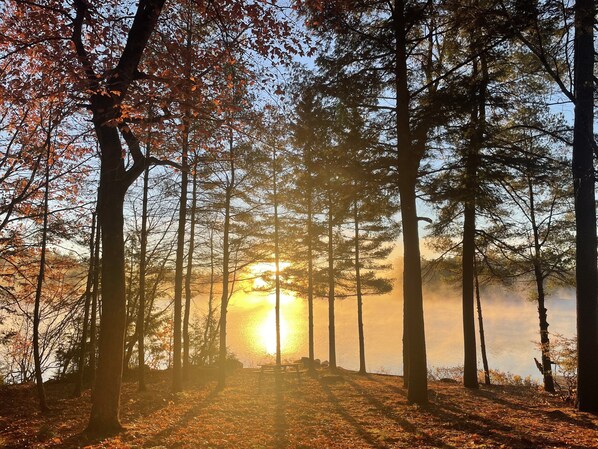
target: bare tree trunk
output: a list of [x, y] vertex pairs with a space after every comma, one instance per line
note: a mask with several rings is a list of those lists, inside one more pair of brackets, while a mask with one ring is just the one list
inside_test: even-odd
[[399, 175], [399, 191], [403, 229], [404, 267], [403, 278], [404, 328], [407, 333], [404, 341], [408, 348], [404, 352], [408, 358], [406, 373], [408, 389], [408, 401], [423, 404], [428, 403], [427, 386], [427, 371], [421, 269], [421, 262], [419, 244], [418, 219], [416, 205], [416, 182], [422, 153], [414, 145], [411, 131], [409, 93], [407, 78], [407, 50], [405, 12], [405, 1], [395, 0], [393, 17], [395, 36], [395, 84], [397, 98], [396, 109], [397, 146], [398, 152], [397, 164]]
[[[121, 429], [119, 417], [120, 397], [124, 357], [124, 342], [126, 326], [125, 261], [123, 227], [124, 223], [123, 210], [126, 189], [122, 181], [125, 177], [124, 161], [121, 156], [122, 149], [116, 128], [97, 124], [96, 128], [99, 140], [109, 142], [102, 146], [103, 155], [102, 159], [98, 205], [99, 220], [102, 232], [102, 294], [99, 345], [99, 354], [94, 389], [92, 395], [92, 408], [88, 430], [92, 433], [112, 433]], [[112, 151], [106, 151], [108, 146]]]
[[554, 378], [552, 372], [552, 363], [550, 355], [550, 342], [548, 328], [549, 324], [547, 320], [547, 310], [545, 306], [545, 295], [541, 270], [540, 266], [535, 266], [534, 269], [536, 281], [538, 297], [538, 309], [540, 333], [542, 369], [544, 385], [544, 390], [548, 392], [555, 392]]
[[[463, 248], [462, 267], [464, 352], [464, 386], [470, 388], [478, 388], [477, 369], [477, 353], [475, 337], [474, 296], [475, 257], [476, 207], [478, 184], [479, 155], [482, 148], [486, 123], [486, 90], [488, 82], [488, 70], [484, 53], [473, 61], [472, 75], [473, 85], [471, 96], [477, 100], [472, 105], [470, 120], [471, 135], [465, 161], [465, 188], [463, 240]], [[471, 43], [471, 53], [476, 52], [475, 44]]]
[[309, 365], [308, 369], [311, 373], [315, 373], [314, 325], [314, 317], [313, 302], [314, 298], [313, 289], [313, 224], [313, 215], [312, 194], [313, 196], [311, 173], [308, 173], [309, 179], [308, 178], [307, 207], [307, 247], [308, 269], [308, 329], [309, 361]]
[[208, 314], [206, 320], [202, 345], [203, 349], [206, 351], [208, 364], [212, 363], [211, 349], [213, 341], [212, 335], [213, 317], [214, 308], [213, 305], [214, 295], [215, 273], [214, 248], [214, 228], [211, 226], [210, 233], [210, 286], [208, 298]]
[[[193, 26], [193, 17], [192, 2], [188, 2], [186, 25], [185, 69], [186, 85], [185, 93], [186, 101], [184, 105], [182, 159], [183, 170], [182, 179], [180, 211], [179, 220], [183, 220], [182, 225], [179, 221], [179, 231], [183, 234], [179, 236], [177, 251], [177, 259], [175, 283], [175, 327], [175, 331], [174, 352], [173, 391], [182, 391], [182, 381], [185, 376], [183, 369], [187, 368], [188, 362], [188, 335], [181, 335], [181, 322], [183, 282], [184, 236], [187, 217], [188, 161], [190, 138], [191, 114], [190, 104], [191, 100], [191, 78], [193, 54], [192, 50]], [[187, 343], [187, 353], [181, 361], [182, 337]], [[185, 308], [186, 325], [188, 333], [189, 306]], [[192, 267], [192, 262], [188, 262], [188, 267]], [[186, 299], [186, 303], [190, 303], [190, 297]], [[191, 244], [189, 254], [193, 251]], [[185, 284], [190, 281], [185, 280]]]
[[87, 348], [88, 329], [90, 309], [92, 292], [94, 269], [95, 253], [94, 255], [95, 245], [95, 240], [97, 237], [95, 232], [96, 220], [96, 213], [92, 212], [92, 222], [89, 246], [90, 256], [86, 288], [84, 295], [84, 315], [83, 320], [81, 342], [79, 350], [77, 379], [75, 384], [74, 395], [76, 397], [80, 397], [81, 395], [84, 378], [85, 368], [85, 363]]
[[43, 214], [42, 235], [40, 261], [37, 282], [34, 306], [33, 321], [33, 349], [35, 373], [36, 384], [40, 410], [43, 414], [49, 410], [47, 404], [42, 375], [41, 359], [39, 339], [39, 328], [41, 320], [40, 312], [41, 304], [41, 298], [45, 274], [48, 230], [48, 213], [50, 173], [51, 161], [51, 139], [52, 127], [51, 120], [49, 120], [45, 143], [46, 147], [46, 158], [45, 185], [43, 205]]
[[427, 375], [426, 354], [423, 315], [423, 306], [420, 257], [419, 249], [418, 224], [415, 201], [415, 183], [409, 183], [409, 185], [404, 185], [400, 192], [402, 213], [404, 256], [404, 277], [405, 324], [407, 332], [408, 380], [408, 401], [421, 404], [427, 403]]
[[275, 265], [275, 315], [276, 337], [276, 363], [278, 368], [280, 368], [281, 362], [281, 344], [280, 321], [280, 274], [279, 251], [279, 229], [278, 206], [277, 183], [277, 162], [276, 151], [274, 148], [273, 153], [273, 182], [273, 195], [274, 217], [274, 243]]
[[188, 251], [187, 270], [185, 280], [185, 307], [183, 321], [183, 377], [186, 381], [189, 377], [190, 361], [190, 343], [189, 326], [191, 303], [191, 281], [193, 269], [193, 257], [195, 242], [195, 221], [197, 206], [197, 155], [194, 161], [194, 167], [192, 181], [192, 198], [190, 222], [189, 247]]
[[222, 390], [226, 383], [227, 348], [226, 345], [226, 328], [227, 310], [229, 294], [229, 262], [230, 252], [229, 245], [230, 217], [231, 199], [235, 181], [235, 168], [233, 146], [233, 133], [231, 128], [230, 135], [229, 146], [230, 168], [230, 176], [227, 183], [225, 197], [225, 210], [223, 236], [223, 259], [222, 282], [222, 289], [220, 319], [219, 363], [219, 376], [217, 388]]
[[358, 322], [358, 331], [359, 345], [360, 363], [359, 374], [366, 374], [365, 351], [365, 345], [363, 319], [363, 305], [361, 281], [360, 268], [361, 261], [360, 260], [360, 246], [359, 223], [359, 213], [357, 199], [354, 202], [354, 235], [355, 243], [354, 247], [355, 255], [355, 269], [356, 283]]
[[542, 263], [542, 250], [540, 240], [540, 234], [536, 219], [535, 198], [532, 181], [528, 176], [528, 192], [531, 224], [534, 241], [534, 254], [533, 261], [534, 271], [537, 293], [539, 321], [541, 348], [542, 371], [545, 391], [550, 392], [555, 392], [555, 387], [552, 372], [552, 366], [550, 354], [550, 342], [548, 328], [549, 324], [547, 320], [547, 310], [545, 306], [545, 300], [544, 279]]
[[[146, 167], [144, 172], [143, 183], [142, 210], [141, 225], [140, 248], [139, 281], [139, 298], [137, 322], [138, 368], [138, 388], [141, 392], [146, 390], [145, 375], [145, 325], [146, 301], [147, 241], [148, 201], [149, 179], [149, 167]], [[146, 157], [149, 157], [151, 145], [151, 131], [148, 130], [148, 139]], [[151, 106], [150, 108], [150, 118], [151, 116]]]
[[100, 266], [101, 259], [100, 256], [101, 230], [99, 221], [96, 217], [97, 222], [96, 229], [97, 236], [95, 242], [94, 259], [93, 290], [91, 306], [90, 329], [89, 360], [89, 377], [90, 385], [93, 385], [95, 380], [96, 360], [97, 338], [97, 317], [99, 288]]
[[575, 0], [575, 99], [573, 157], [573, 171], [576, 225], [576, 269], [577, 303], [578, 367], [578, 384], [577, 405], [580, 411], [598, 412], [598, 333], [598, 284], [595, 192], [593, 119], [594, 97], [594, 26], [596, 7], [594, 0]]
[[465, 387], [472, 388], [478, 388], [477, 369], [477, 348], [475, 336], [474, 297], [474, 272], [473, 265], [475, 246], [475, 200], [471, 199], [466, 202], [464, 212], [463, 244], [462, 265], [462, 301], [463, 323], [464, 345], [464, 371], [463, 382]]
[[147, 0], [138, 6], [128, 34], [127, 41], [118, 64], [110, 74], [106, 83], [108, 95], [99, 89], [99, 78], [89, 63], [89, 59], [82, 37], [84, 26], [90, 6], [85, 0], [74, 0], [76, 15], [74, 19], [72, 40], [80, 63], [84, 69], [90, 94], [90, 108], [95, 131], [100, 148], [101, 161], [98, 206], [99, 223], [102, 230], [102, 303], [98, 365], [92, 397], [92, 405], [87, 432], [105, 434], [120, 430], [121, 426], [119, 417], [120, 395], [122, 381], [126, 312], [123, 219], [124, 198], [129, 186], [141, 173], [146, 162], [130, 132], [125, 126], [121, 129], [135, 162], [129, 170], [125, 169], [121, 137], [113, 122], [120, 120], [121, 104], [132, 82], [145, 48], [160, 15], [165, 0]]
[[[177, 237], [177, 252], [175, 266], [174, 314], [173, 357], [173, 382], [172, 391], [177, 392], [182, 391], [183, 387], [182, 358], [182, 332], [181, 328], [182, 320], [183, 269], [185, 247], [185, 232], [187, 216], [188, 165], [188, 161], [190, 134], [191, 114], [189, 103], [190, 99], [187, 94], [187, 102], [184, 107], [182, 149], [182, 158], [181, 189], [179, 211], [179, 221]], [[192, 40], [192, 12], [189, 8], [186, 26], [185, 73], [188, 91], [185, 93], [190, 93], [191, 62], [192, 54], [191, 50]]]
[[189, 121], [185, 118], [184, 125], [184, 130], [182, 150], [182, 163], [183, 169], [181, 173], [181, 188], [179, 206], [179, 221], [177, 235], [177, 248], [175, 268], [174, 303], [173, 364], [173, 380], [172, 391], [179, 392], [183, 390], [182, 379], [182, 361], [181, 357], [182, 341], [182, 332], [181, 328], [182, 320], [182, 301], [183, 279], [183, 267], [185, 248], [185, 232], [187, 216], [187, 190], [188, 178], [187, 173], [188, 161], [189, 135]]
[[331, 186], [328, 182], [328, 288], [329, 336], [329, 367], [333, 372], [337, 367], [336, 358], [335, 335], [335, 284], [334, 261], [333, 228], [333, 218], [332, 207]]
[[474, 256], [475, 289], [478, 320], [481, 352], [484, 371], [485, 385], [491, 385], [490, 374], [486, 348], [484, 327], [483, 322], [483, 316], [482, 311], [481, 298], [479, 284], [479, 278], [478, 274], [476, 260]]
[[[403, 377], [403, 387], [408, 389], [409, 383], [409, 348], [408, 337], [409, 339], [408, 322], [404, 318], [403, 323], [403, 336], [402, 343]], [[405, 318], [407, 312], [406, 307], [406, 301], [404, 301], [403, 306], [403, 315]]]

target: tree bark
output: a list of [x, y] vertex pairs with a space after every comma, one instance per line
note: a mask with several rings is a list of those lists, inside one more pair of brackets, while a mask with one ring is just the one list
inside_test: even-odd
[[[140, 248], [139, 281], [139, 299], [137, 321], [138, 367], [138, 388], [141, 392], [146, 390], [145, 377], [145, 324], [146, 300], [147, 242], [148, 198], [149, 182], [149, 167], [146, 167], [144, 172], [143, 183], [142, 210], [141, 225]], [[149, 157], [151, 144], [151, 132], [148, 131], [148, 139], [146, 157]]]
[[187, 215], [187, 191], [188, 177], [187, 173], [188, 161], [189, 135], [189, 121], [186, 116], [184, 121], [184, 125], [182, 151], [182, 158], [181, 186], [179, 206], [179, 218], [177, 236], [177, 247], [175, 267], [174, 306], [173, 347], [173, 381], [172, 388], [173, 392], [179, 392], [183, 390], [182, 379], [182, 332], [181, 328], [182, 322], [182, 304], [183, 282], [183, 268], [185, 248], [185, 235]]
[[598, 285], [595, 193], [595, 176], [593, 163], [594, 147], [593, 127], [594, 87], [593, 73], [594, 57], [593, 27], [596, 6], [594, 0], [576, 0], [575, 5], [575, 98], [573, 156], [572, 170], [574, 186], [576, 225], [576, 273], [577, 297], [578, 372], [577, 408], [582, 411], [598, 413]]
[[421, 271], [421, 262], [419, 244], [418, 219], [416, 205], [416, 183], [420, 160], [423, 155], [413, 145], [410, 122], [410, 97], [407, 78], [407, 51], [405, 13], [405, 5], [403, 0], [395, 0], [393, 15], [395, 38], [395, 85], [397, 98], [396, 109], [397, 150], [398, 154], [397, 163], [399, 175], [399, 191], [403, 229], [404, 266], [403, 279], [404, 317], [404, 328], [407, 333], [406, 338], [408, 362], [407, 367], [408, 401], [424, 405], [428, 401], [427, 388], [427, 370]]
[[475, 248], [475, 203], [471, 200], [466, 202], [464, 212], [463, 244], [462, 257], [462, 303], [463, 323], [464, 345], [464, 372], [463, 383], [466, 388], [478, 388], [477, 369], [477, 348], [475, 334], [474, 293], [474, 282], [473, 263]]
[[334, 256], [333, 233], [333, 219], [331, 190], [330, 181], [328, 184], [328, 291], [329, 347], [329, 368], [333, 371], [337, 369], [336, 358], [335, 335], [335, 289]]
[[535, 204], [535, 197], [531, 178], [528, 176], [528, 190], [530, 210], [530, 217], [534, 242], [534, 250], [533, 263], [537, 294], [540, 334], [541, 349], [542, 371], [545, 391], [550, 392], [555, 392], [554, 380], [552, 373], [552, 366], [550, 354], [550, 344], [548, 328], [549, 324], [547, 320], [547, 310], [545, 306], [545, 300], [544, 279], [542, 259], [542, 250], [540, 240], [540, 232], [536, 221]]
[[[192, 12], [190, 7], [191, 3], [188, 3], [186, 30], [185, 59], [185, 75], [186, 81], [185, 100], [183, 116], [182, 155], [181, 193], [180, 200], [176, 264], [175, 268], [174, 317], [174, 331], [173, 384], [172, 388], [174, 392], [182, 391], [183, 387], [182, 354], [182, 310], [183, 280], [183, 267], [185, 252], [185, 232], [187, 217], [188, 167], [188, 159], [190, 139], [191, 114], [190, 107], [190, 84], [192, 61], [191, 47], [192, 43]], [[189, 311], [185, 310], [185, 315]]]
[[47, 403], [42, 374], [41, 359], [39, 339], [39, 328], [41, 320], [40, 312], [41, 304], [41, 298], [45, 274], [48, 231], [48, 217], [50, 178], [51, 156], [51, 139], [52, 127], [51, 120], [49, 120], [45, 143], [46, 149], [45, 191], [44, 189], [42, 235], [40, 260], [35, 297], [33, 319], [33, 351], [36, 386], [40, 409], [43, 414], [49, 410]]
[[480, 344], [484, 373], [485, 385], [491, 385], [490, 373], [488, 360], [487, 355], [485, 339], [485, 334], [483, 322], [483, 317], [481, 299], [479, 284], [479, 279], [475, 257], [474, 256], [475, 290], [476, 300], [478, 319], [478, 323], [480, 339]]
[[122, 149], [116, 128], [105, 126], [102, 122], [95, 125], [102, 150], [102, 155], [98, 207], [99, 220], [102, 231], [102, 241], [103, 259], [101, 272], [102, 276], [102, 301], [99, 343], [99, 354], [95, 385], [92, 395], [92, 407], [88, 431], [100, 433], [111, 433], [121, 429], [119, 418], [120, 394], [122, 380], [125, 330], [126, 326], [125, 265], [123, 225], [123, 208], [126, 189], [122, 181], [125, 176], [124, 162], [121, 156]]
[[189, 376], [190, 366], [190, 342], [189, 327], [191, 303], [191, 281], [193, 270], [193, 257], [195, 242], [195, 220], [197, 208], [197, 156], [194, 162], [194, 169], [192, 179], [192, 191], [190, 223], [189, 246], [188, 252], [187, 269], [185, 279], [185, 305], [183, 321], [183, 379], [187, 380]]
[[315, 355], [314, 332], [314, 313], [313, 302], [314, 298], [313, 285], [313, 225], [313, 208], [312, 199], [313, 191], [311, 175], [308, 168], [308, 181], [307, 202], [307, 245], [308, 279], [308, 335], [309, 357], [309, 365], [308, 369], [311, 373], [315, 373]]
[[365, 345], [363, 319], [363, 303], [360, 271], [361, 267], [360, 254], [359, 214], [357, 199], [354, 202], [354, 237], [355, 241], [354, 245], [355, 257], [355, 269], [356, 283], [357, 305], [358, 328], [359, 350], [359, 357], [360, 363], [359, 374], [366, 374], [365, 349]]
[[97, 224], [96, 229], [97, 237], [96, 235], [94, 255], [95, 253], [93, 280], [93, 290], [91, 306], [90, 327], [89, 361], [89, 383], [93, 386], [95, 381], [96, 361], [97, 339], [97, 314], [98, 306], [99, 288], [100, 266], [101, 260], [100, 256], [101, 238], [102, 234], [98, 218], [96, 217]]
[[225, 207], [223, 237], [223, 258], [222, 281], [221, 309], [220, 312], [220, 330], [219, 353], [219, 375], [217, 389], [224, 389], [226, 382], [227, 348], [226, 343], [227, 310], [229, 294], [229, 260], [230, 256], [229, 243], [230, 219], [231, 199], [235, 181], [235, 169], [233, 145], [233, 133], [231, 128], [230, 132], [229, 153], [231, 170], [229, 179], [227, 181], [225, 196]]
[[[403, 322], [403, 327], [402, 350], [403, 372], [403, 387], [408, 389], [409, 383], [409, 357], [408, 353], [409, 349], [408, 338], [409, 337], [408, 324], [407, 320], [404, 317]], [[406, 315], [407, 309], [405, 300], [403, 303], [403, 317], [407, 316]]]
[[273, 168], [272, 172], [273, 178], [273, 196], [274, 218], [274, 244], [275, 266], [275, 315], [276, 337], [276, 364], [278, 368], [277, 373], [278, 375], [281, 363], [281, 345], [280, 312], [280, 296], [281, 292], [280, 285], [280, 265], [279, 242], [279, 225], [278, 208], [277, 175], [277, 160], [276, 151], [274, 148], [273, 153]]
[[[462, 294], [464, 346], [464, 386], [468, 388], [478, 388], [477, 367], [477, 348], [475, 334], [474, 286], [475, 268], [475, 256], [476, 208], [478, 185], [478, 174], [480, 155], [484, 140], [484, 135], [486, 124], [486, 92], [488, 81], [488, 70], [485, 57], [483, 53], [479, 58], [475, 58], [472, 62], [472, 80], [473, 86], [471, 90], [472, 106], [470, 117], [470, 138], [465, 159], [465, 174], [464, 189], [465, 193], [464, 210], [462, 269]], [[472, 41], [471, 52], [475, 54], [478, 46]]]
[[203, 347], [207, 355], [207, 364], [212, 364], [212, 358], [211, 349], [213, 341], [212, 331], [213, 315], [214, 309], [213, 305], [214, 295], [215, 273], [214, 248], [214, 229], [213, 225], [210, 229], [210, 286], [208, 298], [208, 314], [206, 320], [206, 326], [204, 330]]
[[87, 348], [88, 329], [91, 301], [93, 281], [95, 254], [94, 255], [95, 245], [95, 239], [97, 239], [95, 230], [96, 224], [96, 213], [92, 212], [92, 222], [90, 240], [89, 245], [90, 257], [86, 287], [84, 295], [84, 314], [82, 326], [82, 331], [81, 342], [79, 350], [78, 365], [78, 372], [73, 395], [77, 398], [81, 396], [85, 370], [85, 363]]
[[407, 331], [408, 377], [408, 401], [421, 404], [427, 403], [427, 371], [423, 306], [421, 271], [421, 261], [419, 247], [418, 222], [416, 208], [415, 182], [403, 181], [400, 188], [401, 209], [403, 229], [404, 263], [403, 290], [405, 305], [405, 315], [404, 320]]
[[99, 357], [95, 384], [92, 396], [92, 407], [87, 430], [92, 433], [110, 433], [121, 429], [119, 417], [120, 393], [122, 379], [126, 314], [123, 214], [124, 196], [132, 180], [139, 176], [147, 161], [130, 147], [131, 154], [135, 156], [135, 162], [129, 171], [125, 170], [121, 140], [113, 121], [120, 119], [120, 106], [133, 81], [145, 48], [155, 27], [165, 0], [145, 0], [139, 4], [130, 28], [127, 40], [118, 63], [111, 72], [106, 84], [108, 95], [104, 95], [92, 66], [83, 41], [84, 23], [89, 14], [89, 3], [83, 0], [75, 0], [76, 15], [74, 19], [72, 39], [77, 56], [87, 78], [88, 88], [91, 92], [90, 105], [95, 132], [99, 143], [101, 160], [98, 202], [98, 213], [102, 236], [103, 261], [102, 266], [102, 307], [100, 328]]

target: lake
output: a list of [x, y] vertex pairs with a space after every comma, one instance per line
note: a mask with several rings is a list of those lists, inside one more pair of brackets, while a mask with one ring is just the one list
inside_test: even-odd
[[[536, 303], [511, 290], [494, 287], [481, 291], [488, 356], [490, 368], [539, 379], [540, 375], [532, 358], [540, 358], [538, 346], [539, 335]], [[274, 295], [259, 293], [250, 294], [238, 293], [233, 296], [229, 305], [228, 338], [229, 349], [248, 368], [273, 360], [275, 350], [275, 326]], [[371, 372], [402, 374], [402, 301], [400, 288], [394, 293], [382, 296], [364, 298], [364, 321], [367, 369]], [[463, 351], [460, 293], [447, 288], [441, 292], [424, 292], [424, 307], [428, 367], [452, 367], [462, 365]], [[281, 304], [282, 359], [295, 360], [308, 354], [307, 301], [283, 292]], [[356, 299], [352, 298], [335, 301], [337, 365], [349, 369], [359, 369]], [[573, 290], [558, 290], [547, 299], [549, 331], [570, 337], [575, 334], [575, 303]], [[323, 361], [328, 359], [328, 305], [326, 299], [317, 299], [314, 304], [315, 356]], [[481, 369], [481, 356], [478, 354], [478, 364]]]

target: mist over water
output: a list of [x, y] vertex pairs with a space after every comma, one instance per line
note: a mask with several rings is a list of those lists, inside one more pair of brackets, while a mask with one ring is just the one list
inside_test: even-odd
[[[532, 358], [540, 358], [538, 346], [539, 335], [536, 303], [526, 299], [527, 292], [520, 294], [511, 290], [494, 287], [482, 290], [482, 304], [488, 356], [490, 368], [539, 379], [540, 375]], [[274, 360], [275, 342], [275, 320], [273, 295], [240, 293], [233, 297], [229, 306], [228, 348], [247, 368]], [[389, 295], [364, 297], [364, 322], [366, 345], [366, 361], [368, 371], [402, 374], [402, 297], [400, 288]], [[428, 368], [462, 366], [463, 351], [460, 292], [448, 288], [442, 291], [424, 291], [424, 306]], [[295, 360], [308, 355], [307, 301], [285, 294], [282, 299], [281, 312], [282, 354], [283, 360]], [[357, 306], [355, 298], [335, 300], [337, 365], [350, 369], [358, 370], [359, 360], [357, 329]], [[573, 290], [559, 290], [550, 295], [547, 300], [549, 331], [570, 337], [575, 334], [575, 306]], [[319, 299], [314, 302], [315, 357], [323, 361], [328, 359], [328, 304], [326, 299]], [[481, 369], [481, 355], [477, 364]]]

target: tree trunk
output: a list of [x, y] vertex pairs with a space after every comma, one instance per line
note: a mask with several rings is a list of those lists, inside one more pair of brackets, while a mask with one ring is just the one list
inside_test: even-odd
[[576, 274], [577, 296], [578, 371], [578, 382], [577, 405], [580, 411], [598, 412], [598, 296], [597, 251], [595, 195], [595, 178], [593, 162], [593, 148], [594, 144], [593, 131], [593, 98], [594, 82], [593, 77], [594, 55], [593, 29], [596, 6], [594, 0], [576, 0], [575, 5], [575, 102], [573, 156], [572, 170], [573, 174], [576, 222]]
[[277, 162], [276, 151], [273, 149], [273, 195], [274, 217], [274, 244], [275, 266], [275, 315], [276, 337], [276, 363], [278, 368], [280, 368], [281, 362], [281, 342], [280, 319], [280, 284], [279, 241], [279, 230], [278, 207], [277, 182]]
[[[476, 197], [478, 189], [478, 173], [480, 152], [483, 144], [486, 121], [486, 91], [488, 80], [488, 70], [484, 53], [479, 58], [473, 59], [472, 78], [473, 86], [471, 91], [472, 107], [470, 118], [470, 139], [466, 154], [464, 187], [465, 193], [463, 237], [462, 274], [462, 292], [464, 347], [464, 386], [470, 388], [478, 388], [477, 369], [477, 353], [475, 335], [474, 282], [476, 215]], [[471, 53], [476, 53], [477, 46], [473, 41], [471, 47]]]
[[550, 344], [548, 328], [549, 324], [547, 321], [547, 310], [545, 306], [545, 300], [544, 279], [542, 263], [542, 250], [540, 240], [540, 232], [536, 221], [535, 206], [535, 198], [532, 181], [528, 176], [528, 190], [530, 214], [530, 218], [534, 242], [534, 253], [533, 257], [534, 275], [537, 293], [541, 348], [542, 371], [545, 391], [555, 393], [554, 381], [552, 373], [552, 365], [550, 355]]
[[186, 118], [184, 121], [184, 130], [182, 150], [182, 163], [183, 169], [181, 173], [181, 186], [179, 206], [179, 218], [177, 236], [177, 247], [175, 267], [174, 304], [173, 357], [173, 381], [172, 388], [173, 392], [179, 392], [183, 390], [182, 379], [182, 359], [181, 361], [182, 337], [181, 327], [182, 321], [183, 267], [185, 248], [185, 232], [187, 216], [187, 186], [188, 182], [187, 169], [187, 164], [189, 140], [189, 122]]
[[479, 284], [479, 279], [477, 270], [477, 266], [475, 257], [474, 256], [475, 290], [477, 310], [480, 340], [480, 345], [483, 365], [484, 371], [485, 385], [491, 385], [490, 374], [486, 348], [484, 327], [483, 322], [483, 317]]
[[220, 315], [220, 330], [219, 353], [219, 376], [217, 388], [222, 390], [225, 386], [226, 380], [227, 351], [226, 342], [226, 329], [227, 311], [229, 292], [229, 258], [230, 254], [229, 247], [230, 215], [232, 191], [234, 187], [235, 177], [235, 170], [233, 146], [233, 134], [231, 128], [229, 146], [230, 167], [231, 165], [230, 176], [227, 183], [225, 197], [225, 207], [223, 237], [223, 266], [221, 306]]
[[95, 232], [96, 222], [96, 214], [95, 211], [92, 215], [92, 222], [90, 240], [89, 245], [90, 257], [86, 287], [84, 295], [84, 314], [82, 326], [82, 333], [78, 359], [78, 371], [73, 395], [80, 398], [84, 379], [85, 367], [85, 363], [87, 348], [88, 329], [91, 301], [93, 281], [95, 254], [94, 255], [95, 245], [95, 240], [97, 237]]
[[359, 224], [359, 216], [357, 200], [354, 200], [354, 236], [355, 242], [354, 246], [355, 254], [355, 269], [356, 283], [357, 305], [358, 327], [359, 349], [360, 368], [359, 369], [359, 374], [366, 374], [365, 351], [365, 345], [363, 319], [363, 311], [362, 294], [360, 270], [360, 247]]
[[314, 298], [313, 289], [313, 225], [313, 215], [312, 194], [313, 196], [311, 173], [308, 172], [308, 177], [307, 208], [307, 245], [308, 279], [308, 334], [309, 356], [309, 365], [308, 369], [311, 373], [315, 373], [315, 356], [314, 333], [314, 313], [313, 302]]
[[195, 242], [195, 219], [197, 207], [197, 158], [195, 158], [193, 175], [192, 180], [192, 197], [190, 221], [189, 249], [188, 251], [187, 270], [185, 278], [185, 307], [183, 321], [183, 377], [186, 381], [189, 377], [190, 363], [190, 342], [189, 327], [191, 303], [191, 281], [193, 269], [193, 257]]
[[101, 238], [102, 234], [99, 220], [96, 216], [97, 223], [96, 232], [95, 249], [94, 253], [95, 257], [94, 263], [93, 284], [93, 290], [91, 306], [90, 329], [89, 360], [89, 383], [93, 386], [95, 381], [96, 361], [97, 337], [97, 316], [98, 304], [99, 288], [100, 266], [101, 260], [100, 256]]
[[212, 331], [213, 315], [214, 309], [213, 304], [214, 294], [215, 272], [214, 249], [214, 227], [212, 226], [210, 230], [210, 286], [208, 300], [208, 314], [206, 320], [206, 325], [204, 331], [204, 336], [202, 344], [203, 349], [206, 351], [208, 364], [212, 364], [212, 359], [211, 348], [213, 340]]
[[421, 271], [421, 263], [419, 245], [418, 221], [415, 190], [420, 160], [423, 155], [414, 146], [411, 135], [410, 116], [410, 97], [407, 78], [407, 45], [406, 38], [405, 5], [403, 0], [395, 0], [393, 21], [395, 34], [395, 84], [397, 99], [396, 107], [397, 149], [398, 154], [397, 163], [399, 175], [399, 191], [403, 229], [404, 264], [403, 281], [404, 313], [404, 328], [407, 333], [406, 343], [408, 360], [407, 367], [408, 401], [424, 405], [428, 401], [427, 388], [427, 370]]
[[407, 340], [408, 368], [408, 401], [420, 404], [427, 403], [427, 371], [423, 306], [421, 271], [421, 262], [419, 248], [418, 221], [416, 207], [415, 182], [400, 182], [400, 195], [403, 230], [404, 262], [403, 290], [405, 305], [405, 320], [408, 332]]
[[[181, 335], [183, 280], [183, 263], [184, 259], [185, 227], [187, 218], [188, 160], [190, 137], [191, 113], [190, 107], [191, 99], [191, 75], [193, 54], [191, 50], [192, 44], [192, 24], [193, 14], [190, 1], [187, 5], [185, 59], [185, 74], [186, 82], [183, 121], [182, 164], [183, 168], [182, 173], [181, 200], [179, 212], [179, 235], [177, 249], [177, 255], [175, 281], [175, 322], [174, 327], [175, 331], [174, 348], [173, 391], [182, 391], [182, 382], [184, 374], [182, 370], [182, 361], [187, 367], [188, 361], [181, 360], [182, 338], [188, 340], [188, 336]], [[185, 307], [185, 314], [187, 321], [187, 333], [188, 327], [189, 307]], [[186, 302], [191, 300], [186, 298]]]
[[329, 368], [333, 371], [337, 369], [336, 359], [335, 336], [335, 289], [334, 266], [333, 226], [332, 202], [330, 182], [328, 185], [328, 288], [329, 324]]
[[51, 157], [51, 140], [52, 126], [51, 121], [49, 121], [46, 138], [46, 157], [45, 186], [43, 204], [43, 214], [42, 235], [40, 261], [35, 297], [33, 319], [33, 350], [35, 373], [36, 385], [40, 409], [43, 414], [49, 410], [47, 404], [42, 375], [41, 358], [39, 340], [39, 328], [41, 320], [40, 312], [41, 304], [41, 298], [45, 273], [48, 230], [48, 214], [49, 192]]
[[473, 268], [475, 229], [475, 206], [471, 200], [465, 204], [464, 217], [463, 244], [462, 269], [462, 302], [463, 322], [464, 344], [464, 373], [463, 382], [465, 387], [472, 388], [478, 388], [477, 371], [477, 357], [476, 359], [477, 348], [475, 334], [474, 297], [474, 277]]
[[133, 81], [146, 46], [160, 15], [165, 0], [147, 0], [139, 4], [129, 30], [126, 43], [116, 66], [103, 72], [109, 74], [104, 88], [99, 86], [101, 77], [95, 73], [83, 37], [90, 6], [89, 2], [82, 0], [74, 0], [75, 16], [73, 20], [71, 39], [86, 82], [93, 124], [100, 150], [100, 183], [98, 191], [98, 208], [99, 224], [102, 231], [103, 262], [102, 267], [102, 305], [100, 329], [99, 360], [92, 400], [90, 419], [87, 430], [93, 433], [109, 433], [120, 429], [119, 415], [120, 393], [122, 378], [126, 316], [125, 277], [123, 221], [124, 196], [130, 184], [141, 173], [146, 161], [139, 151], [137, 143], [126, 126], [121, 129], [134, 160], [133, 166], [127, 171], [124, 164], [123, 149], [116, 123], [122, 118], [121, 106]]
[[552, 364], [550, 354], [550, 343], [548, 329], [549, 324], [547, 320], [547, 310], [545, 306], [545, 295], [541, 270], [539, 266], [535, 266], [534, 270], [536, 281], [538, 297], [538, 308], [539, 320], [542, 360], [542, 366], [544, 385], [544, 391], [555, 393], [554, 381], [552, 373]]
[[[407, 320], [404, 318], [403, 321], [403, 336], [402, 343], [403, 377], [403, 387], [408, 389], [409, 383], [409, 357], [408, 353], [409, 349], [408, 338], [409, 337], [408, 324]], [[407, 309], [405, 300], [403, 303], [403, 317], [407, 316], [406, 315]]]
[[[125, 338], [125, 352], [123, 366], [128, 370], [131, 365], [130, 361], [132, 357], [134, 348], [138, 342], [138, 330], [135, 324], [135, 329], [133, 333], [127, 342], [127, 338]], [[134, 303], [134, 309], [138, 309], [139, 307], [138, 303]], [[128, 320], [129, 323], [132, 320]], [[129, 326], [127, 324], [127, 329]]]
[[115, 128], [96, 122], [95, 125], [102, 153], [98, 206], [99, 221], [102, 232], [102, 300], [99, 343], [99, 354], [95, 385], [92, 396], [92, 406], [88, 430], [93, 433], [109, 433], [121, 430], [119, 418], [120, 394], [122, 380], [125, 330], [126, 326], [125, 265], [123, 224], [123, 210], [126, 187], [123, 182], [125, 171], [119, 135]]
[[[141, 225], [140, 248], [139, 283], [139, 300], [137, 322], [138, 366], [138, 388], [141, 392], [146, 390], [145, 377], [145, 326], [146, 300], [147, 240], [148, 200], [149, 180], [149, 167], [146, 167], [144, 172], [143, 183], [142, 210]], [[151, 142], [151, 132], [148, 131], [148, 139], [146, 157], [149, 157]]]

